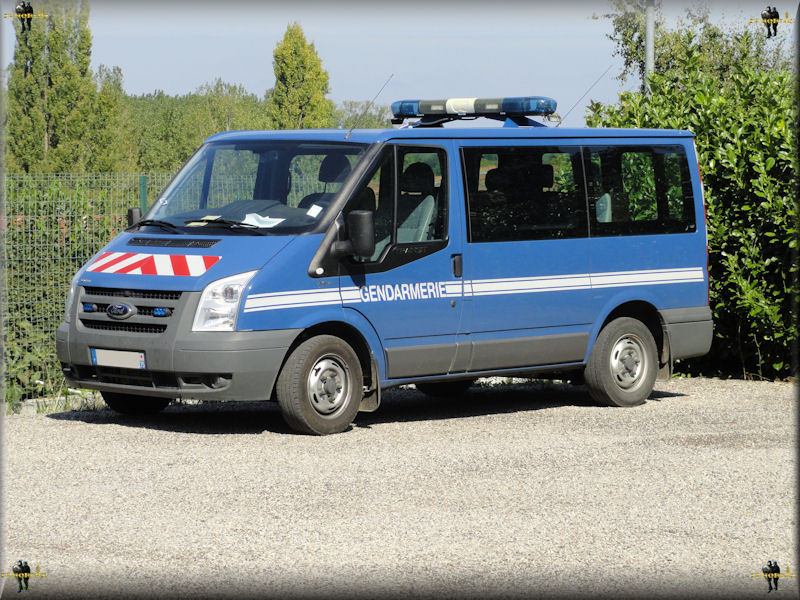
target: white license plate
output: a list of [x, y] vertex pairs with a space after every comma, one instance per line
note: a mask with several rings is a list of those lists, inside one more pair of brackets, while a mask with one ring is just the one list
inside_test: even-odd
[[146, 369], [145, 354], [141, 352], [120, 351], [103, 349], [90, 348], [91, 358], [92, 365], [144, 370]]

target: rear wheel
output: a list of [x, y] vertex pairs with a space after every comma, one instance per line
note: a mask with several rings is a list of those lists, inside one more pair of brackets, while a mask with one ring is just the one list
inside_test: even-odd
[[320, 335], [302, 342], [289, 356], [278, 378], [276, 389], [276, 395], [284, 419], [293, 430], [309, 434], [322, 435], [344, 431], [351, 424], [357, 413], [363, 396], [363, 373], [356, 353], [348, 344], [339, 338], [328, 335]]
[[592, 397], [599, 402], [610, 406], [627, 407], [642, 404], [652, 391], [658, 371], [656, 344], [650, 331], [641, 321], [623, 316], [608, 323], [599, 334], [592, 351], [584, 374], [587, 386]]
[[101, 392], [105, 403], [113, 410], [119, 413], [133, 415], [154, 414], [163, 410], [171, 402], [171, 398], [163, 398], [133, 395], [110, 392]]
[[463, 380], [414, 384], [417, 389], [426, 395], [438, 398], [458, 397], [463, 396], [474, 383], [474, 379]]

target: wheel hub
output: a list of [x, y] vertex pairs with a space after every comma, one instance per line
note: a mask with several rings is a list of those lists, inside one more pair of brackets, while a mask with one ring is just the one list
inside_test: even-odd
[[614, 345], [611, 353], [610, 362], [611, 373], [615, 381], [620, 388], [628, 390], [634, 389], [642, 383], [644, 374], [646, 370], [646, 356], [643, 343], [638, 337], [632, 334], [628, 334], [618, 339]]
[[348, 392], [347, 373], [340, 363], [333, 357], [328, 356], [320, 359], [316, 362], [310, 371], [308, 379], [308, 393], [315, 411], [323, 415], [329, 415], [339, 409], [343, 404]]

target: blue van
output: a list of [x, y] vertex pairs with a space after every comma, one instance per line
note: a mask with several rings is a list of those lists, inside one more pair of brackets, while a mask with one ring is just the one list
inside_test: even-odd
[[[692, 134], [683, 130], [563, 129], [534, 120], [555, 113], [555, 101], [543, 97], [522, 98], [403, 101], [392, 104], [396, 124], [415, 117], [413, 126], [384, 130], [237, 131], [213, 135], [199, 148], [144, 216], [129, 211], [130, 226], [80, 269], [73, 280], [56, 342], [64, 375], [72, 386], [100, 390], [109, 407], [123, 413], [156, 413], [174, 399], [277, 401], [288, 424], [298, 432], [328, 434], [347, 429], [359, 412], [378, 409], [382, 389], [411, 383], [430, 396], [463, 394], [477, 378], [495, 375], [583, 379], [595, 400], [611, 406], [638, 406], [650, 395], [657, 376], [669, 377], [674, 360], [707, 353], [713, 336], [708, 297], [707, 242], [701, 179]], [[481, 116], [503, 122], [499, 127], [442, 127], [442, 123]]]

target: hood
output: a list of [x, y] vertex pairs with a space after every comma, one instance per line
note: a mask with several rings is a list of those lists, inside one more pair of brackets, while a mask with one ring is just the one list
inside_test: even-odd
[[222, 235], [218, 236], [166, 235], [149, 235], [137, 233], [121, 233], [81, 268], [78, 278], [79, 285], [104, 287], [193, 291], [201, 291], [208, 283], [231, 275], [260, 269], [290, 243], [296, 236]]

